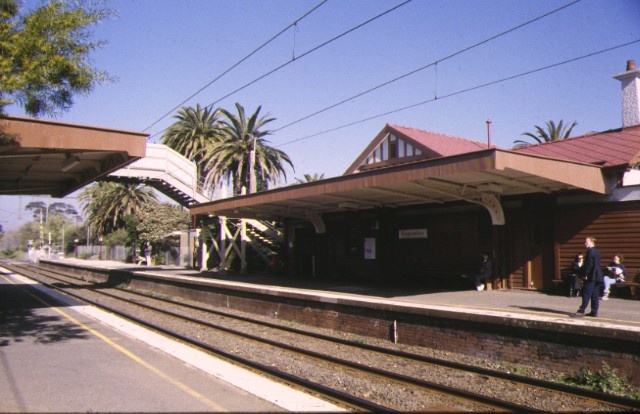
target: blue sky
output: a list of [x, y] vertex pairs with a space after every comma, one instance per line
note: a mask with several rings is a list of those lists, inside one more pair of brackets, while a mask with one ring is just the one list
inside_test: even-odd
[[[321, 173], [330, 178], [341, 174], [387, 122], [484, 141], [487, 135], [486, 120], [491, 119], [492, 143], [507, 149], [525, 132], [550, 120], [578, 123], [575, 134], [621, 127], [620, 84], [611, 76], [624, 71], [626, 61], [633, 58], [640, 65], [640, 43], [478, 89], [473, 88], [640, 39], [640, 2], [636, 0], [529, 1], [497, 0], [414, 0], [310, 53], [304, 54], [342, 33], [404, 2], [400, 0], [329, 0], [297, 24], [183, 105], [217, 105], [232, 110], [237, 101], [250, 113], [261, 104], [263, 113], [272, 115], [270, 144], [288, 153], [296, 171], [286, 170], [289, 183], [306, 174]], [[322, 0], [115, 0], [108, 4], [119, 12], [119, 17], [100, 23], [94, 36], [109, 43], [92, 55], [96, 67], [119, 79], [115, 82], [98, 86], [90, 95], [78, 98], [72, 109], [56, 118], [61, 121], [139, 131], [147, 129], [155, 143], [173, 121], [169, 111], [317, 5]], [[28, 201], [26, 197], [1, 197], [0, 202], [0, 224], [9, 229], [17, 216], [30, 217], [18, 212]], [[351, 97], [426, 66], [423, 70], [357, 98]], [[568, 4], [566, 8], [489, 41], [493, 37]], [[344, 100], [344, 104], [293, 125], [284, 126]], [[283, 68], [228, 97], [223, 97], [286, 63]], [[427, 102], [409, 109], [374, 117], [421, 102]], [[15, 116], [24, 114], [15, 106], [7, 111]]]

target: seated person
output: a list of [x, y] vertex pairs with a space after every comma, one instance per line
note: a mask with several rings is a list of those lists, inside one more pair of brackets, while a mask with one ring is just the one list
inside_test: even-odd
[[620, 282], [624, 282], [627, 272], [626, 268], [622, 262], [622, 254], [617, 254], [613, 256], [612, 262], [608, 266], [605, 273], [604, 278], [604, 290], [602, 300], [608, 300], [610, 292], [610, 286], [615, 283]]
[[581, 254], [576, 255], [572, 264], [572, 273], [569, 282], [569, 296], [572, 297], [578, 296], [581, 289], [582, 289], [583, 281], [581, 273], [581, 269], [583, 265], [584, 261], [584, 256], [585, 255]]
[[478, 267], [474, 274], [474, 278], [476, 290], [479, 291], [484, 290], [486, 284], [491, 281], [492, 269], [492, 262], [489, 258], [489, 254], [485, 253], [482, 256], [482, 261]]

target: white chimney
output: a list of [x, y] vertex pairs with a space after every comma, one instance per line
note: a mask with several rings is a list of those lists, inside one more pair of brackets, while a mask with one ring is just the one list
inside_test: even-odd
[[614, 76], [615, 79], [621, 81], [622, 93], [622, 119], [623, 127], [628, 127], [638, 125], [640, 125], [640, 70], [636, 69], [634, 60], [629, 60], [627, 63], [627, 71]]

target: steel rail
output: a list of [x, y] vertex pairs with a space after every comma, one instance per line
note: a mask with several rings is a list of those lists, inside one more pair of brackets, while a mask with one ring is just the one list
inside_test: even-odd
[[[85, 298], [80, 295], [42, 281], [36, 280], [41, 284], [53, 290], [59, 291], [83, 302], [92, 305], [163, 334], [169, 337], [191, 345], [225, 359], [279, 379], [287, 383], [295, 385], [314, 392], [333, 400], [361, 410], [373, 412], [396, 412], [393, 408], [380, 405], [343, 392], [276, 369], [260, 363], [246, 359], [179, 333], [165, 328], [101, 303]], [[33, 279], [33, 275], [22, 274]], [[57, 303], [64, 304], [53, 297]], [[10, 270], [20, 273], [15, 268]], [[133, 301], [128, 303], [139, 305]], [[127, 300], [120, 298], [123, 302]]]
[[[560, 392], [592, 399], [602, 402], [620, 405], [626, 408], [640, 408], [640, 401], [620, 396], [596, 392], [587, 389], [489, 369], [467, 364], [462, 364], [431, 357], [366, 344], [356, 343], [349, 340], [283, 326], [268, 322], [245, 317], [165, 298], [160, 298], [121, 288], [125, 292], [188, 308], [263, 326], [358, 348], [370, 351], [445, 367], [520, 383], [527, 385], [548, 389], [555, 392]], [[133, 302], [129, 302], [137, 305], [178, 318], [184, 319], [194, 323], [202, 324], [210, 328], [219, 330], [273, 346], [304, 354], [310, 357], [345, 366], [377, 375], [444, 393], [455, 394], [460, 398], [468, 399], [495, 407], [516, 411], [535, 411], [530, 408], [498, 399], [464, 391], [434, 383], [371, 367], [366, 367], [346, 360], [338, 359], [322, 354], [256, 336], [232, 329], [204, 322], [153, 306]], [[46, 269], [47, 272], [59, 274], [65, 277], [74, 278], [74, 276]], [[126, 299], [103, 292], [99, 293], [121, 300], [126, 301]], [[41, 268], [34, 268], [41, 272]], [[35, 269], [30, 266], [31, 272]]]

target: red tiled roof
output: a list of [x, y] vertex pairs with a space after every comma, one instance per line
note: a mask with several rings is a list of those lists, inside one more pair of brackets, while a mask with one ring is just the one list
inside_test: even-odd
[[487, 149], [488, 147], [487, 143], [475, 141], [465, 138], [427, 131], [414, 128], [406, 127], [392, 124], [388, 124], [388, 128], [399, 135], [403, 135], [418, 143], [428, 149], [435, 156], [447, 156]]
[[[487, 149], [487, 144], [465, 138], [459, 137], [391, 124], [386, 124], [385, 126], [356, 159], [346, 171], [345, 175], [354, 173], [361, 166], [367, 155], [371, 153], [389, 133], [393, 133], [400, 138], [412, 142], [412, 144], [421, 149], [422, 155], [394, 160], [393, 165], [425, 159], [455, 155]], [[385, 168], [389, 166], [388, 162], [371, 165], [375, 168]]]
[[563, 140], [522, 147], [512, 149], [516, 152], [585, 163], [599, 164], [605, 167], [611, 167], [627, 165], [634, 166], [640, 162], [640, 125], [631, 127], [590, 134]]
[[[514, 152], [561, 160], [600, 165], [604, 167], [633, 167], [640, 164], [640, 125], [590, 134], [562, 140], [510, 149]], [[459, 137], [391, 124], [387, 124], [377, 136], [353, 163], [344, 174], [349, 174], [355, 172], [365, 158], [380, 142], [387, 134], [391, 132], [402, 138], [412, 141], [423, 150], [423, 155], [418, 157], [410, 157], [405, 160], [400, 159], [392, 165], [422, 161], [430, 158], [451, 156], [488, 149], [486, 143]], [[384, 168], [392, 166], [381, 162], [379, 166], [374, 165], [370, 167]]]

